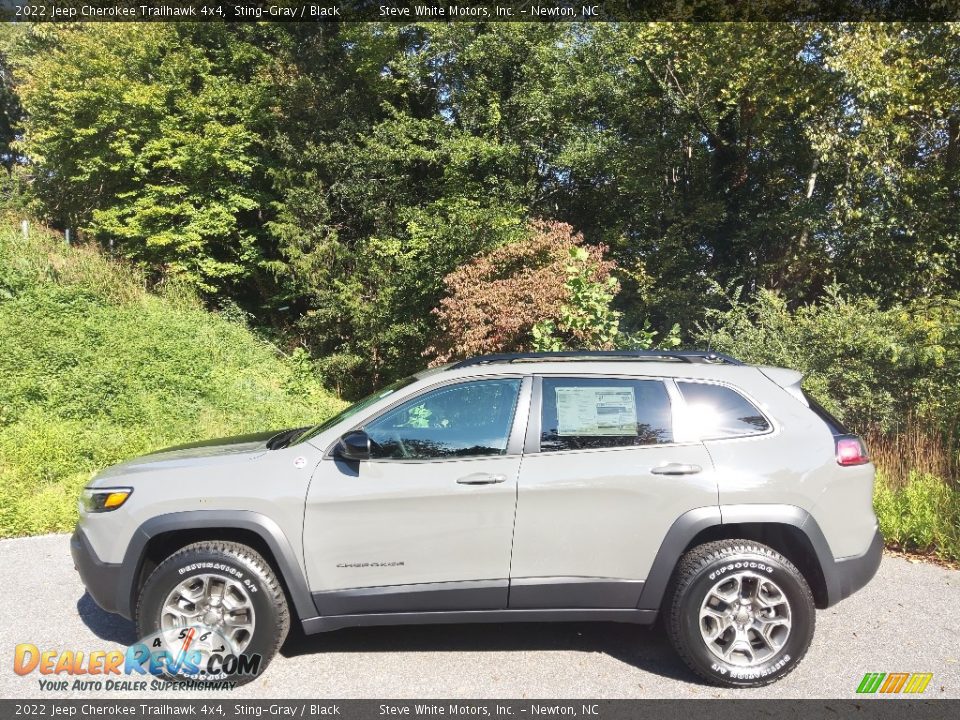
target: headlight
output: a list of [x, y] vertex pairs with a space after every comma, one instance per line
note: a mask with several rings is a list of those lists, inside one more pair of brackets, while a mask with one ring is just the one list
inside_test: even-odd
[[80, 500], [80, 508], [82, 512], [93, 513], [108, 512], [116, 509], [123, 505], [134, 490], [128, 487], [121, 488], [85, 488], [82, 492]]

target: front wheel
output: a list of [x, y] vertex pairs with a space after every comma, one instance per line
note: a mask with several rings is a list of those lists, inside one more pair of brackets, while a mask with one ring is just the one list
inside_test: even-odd
[[668, 634], [679, 655], [695, 673], [714, 684], [736, 687], [756, 687], [774, 682], [793, 670], [805, 654], [812, 639], [815, 623], [815, 610], [811, 592], [803, 576], [791, 562], [768, 546], [745, 540], [723, 540], [694, 547], [682, 558], [676, 570], [667, 598], [669, 603]]
[[166, 678], [207, 682], [227, 680], [240, 685], [261, 674], [276, 653], [289, 629], [289, 613], [283, 589], [273, 570], [260, 554], [245, 545], [223, 541], [205, 541], [189, 545], [173, 554], [156, 567], [143, 586], [137, 604], [136, 621], [142, 644], [149, 648], [150, 660]]

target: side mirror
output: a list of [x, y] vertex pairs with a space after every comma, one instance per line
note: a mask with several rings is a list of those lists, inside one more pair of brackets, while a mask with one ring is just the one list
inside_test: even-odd
[[371, 439], [363, 430], [358, 430], [349, 432], [342, 436], [338, 442], [334, 452], [334, 456], [350, 461], [365, 461], [371, 459]]

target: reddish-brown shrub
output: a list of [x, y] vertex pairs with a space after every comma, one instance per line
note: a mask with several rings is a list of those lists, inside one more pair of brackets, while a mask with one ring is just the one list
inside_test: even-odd
[[470, 261], [444, 277], [447, 295], [433, 312], [437, 315], [439, 334], [424, 354], [433, 357], [432, 366], [478, 354], [529, 350], [531, 346], [531, 329], [542, 320], [558, 320], [561, 307], [569, 298], [567, 267], [571, 264], [571, 248], [582, 246], [588, 253], [587, 265], [594, 281], [603, 283], [615, 267], [615, 262], [604, 259], [604, 246], [585, 246], [582, 235], [564, 222], [533, 221], [527, 238], [494, 249]]

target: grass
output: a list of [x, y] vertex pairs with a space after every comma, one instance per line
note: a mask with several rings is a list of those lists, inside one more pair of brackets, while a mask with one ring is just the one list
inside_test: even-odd
[[950, 449], [955, 446], [955, 438], [947, 437], [933, 429], [934, 423], [926, 422], [922, 418], [908, 417], [897, 432], [867, 433], [865, 437], [871, 457], [876, 465], [881, 468], [886, 482], [892, 488], [897, 489], [906, 486], [914, 475], [930, 475], [942, 478], [957, 478], [960, 473], [957, 453]]
[[936, 476], [915, 471], [901, 487], [894, 487], [882, 470], [878, 474], [875, 490], [874, 504], [881, 531], [889, 547], [932, 555], [950, 561], [960, 561], [960, 489]]
[[90, 248], [68, 248], [59, 234], [34, 230], [26, 241], [11, 227], [0, 228], [0, 538], [69, 530], [76, 520], [76, 496], [97, 470], [126, 458], [180, 442], [315, 422], [335, 412], [343, 404], [326, 390], [303, 362], [283, 356], [244, 326], [203, 309], [190, 293], [173, 285], [149, 292], [139, 272]]
[[867, 445], [878, 470], [875, 488], [874, 504], [881, 531], [888, 545], [896, 549], [930, 555], [949, 561], [960, 561], [960, 487], [957, 482], [957, 455], [952, 449], [952, 438], [938, 434], [919, 418], [909, 418], [899, 433], [867, 434]]

